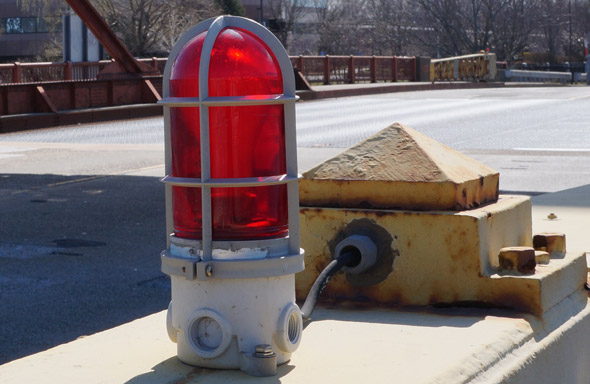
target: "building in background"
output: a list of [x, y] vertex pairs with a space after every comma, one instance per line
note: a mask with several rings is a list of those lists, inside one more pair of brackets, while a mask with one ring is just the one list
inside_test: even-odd
[[36, 61], [45, 59], [44, 52], [60, 52], [59, 43], [54, 43], [61, 40], [61, 17], [41, 16], [41, 12], [24, 10], [19, 7], [16, 0], [0, 0], [0, 61], [4, 62], [21, 61]]
[[316, 54], [315, 49], [318, 40], [317, 31], [318, 9], [326, 6], [325, 1], [309, 0], [241, 0], [245, 10], [245, 16], [259, 22], [264, 25], [277, 36], [291, 55], [308, 54]]
[[[32, 1], [0, 0], [0, 62], [29, 61], [59, 61], [63, 60], [80, 61], [94, 61], [104, 57], [104, 53], [98, 45], [96, 40], [79, 21], [78, 17], [70, 15], [65, 0]], [[315, 0], [241, 0], [245, 10], [245, 16], [262, 23], [274, 33], [286, 47], [290, 54], [311, 54], [315, 45], [316, 35], [314, 24], [317, 19]], [[19, 8], [19, 3], [25, 3], [29, 9]]]
[[68, 14], [63, 16], [62, 28], [63, 34], [63, 61], [82, 62], [86, 62], [99, 61], [104, 59], [104, 50], [102, 46], [96, 38], [76, 14], [71, 9]]

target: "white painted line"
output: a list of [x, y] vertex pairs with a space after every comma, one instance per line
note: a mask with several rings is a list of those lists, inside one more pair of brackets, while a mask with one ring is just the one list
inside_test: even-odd
[[9, 158], [20, 157], [24, 156], [24, 154], [0, 154], [0, 159], [5, 159]]
[[590, 152], [590, 149], [586, 148], [513, 148], [513, 150], [520, 151], [532, 151], [551, 152]]
[[0, 154], [9, 154], [17, 152], [21, 152], [34, 150], [38, 148], [23, 147], [7, 146], [3, 146], [1, 147], [0, 148]]

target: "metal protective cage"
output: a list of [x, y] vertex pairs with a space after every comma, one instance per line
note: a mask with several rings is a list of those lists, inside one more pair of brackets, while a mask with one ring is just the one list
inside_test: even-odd
[[[288, 251], [289, 255], [300, 255], [299, 214], [295, 119], [295, 80], [291, 62], [281, 43], [271, 32], [261, 25], [249, 19], [231, 16], [220, 16], [200, 23], [183, 35], [170, 53], [163, 75], [163, 98], [160, 102], [164, 107], [165, 139], [165, 169], [166, 175], [162, 180], [166, 185], [166, 229], [168, 234], [173, 233], [172, 200], [172, 186], [177, 186], [201, 188], [202, 198], [202, 240], [194, 240], [202, 242], [202, 261], [212, 260], [212, 251], [217, 245], [225, 242], [212, 241], [211, 194], [211, 188], [218, 187], [231, 188], [287, 184], [288, 210]], [[209, 120], [209, 107], [226, 106], [272, 105], [282, 103], [284, 112], [286, 174], [264, 177], [222, 179], [218, 178], [211, 178], [210, 169]], [[246, 96], [224, 97], [209, 97], [208, 81], [211, 52], [218, 35], [226, 27], [236, 27], [253, 33], [265, 43], [273, 53], [280, 67], [283, 81], [283, 94], [251, 99]], [[170, 107], [199, 107], [200, 117], [200, 136], [201, 178], [181, 178], [171, 176], [172, 160], [170, 113]], [[170, 97], [169, 83], [172, 70], [177, 57], [188, 42], [197, 35], [207, 31], [201, 52], [199, 74], [199, 98]], [[244, 247], [251, 247], [253, 243], [268, 244], [271, 240], [245, 240], [232, 242], [232, 247], [243, 243]], [[168, 249], [171, 242], [168, 238]]]

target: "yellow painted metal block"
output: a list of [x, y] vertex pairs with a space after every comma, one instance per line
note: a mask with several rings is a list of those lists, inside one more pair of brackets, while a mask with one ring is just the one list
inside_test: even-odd
[[586, 278], [585, 265], [579, 273], [580, 262], [586, 264], [583, 255], [567, 255], [561, 260], [552, 260], [550, 264], [537, 266], [533, 275], [523, 275], [515, 271], [500, 271], [498, 257], [500, 248], [512, 246], [532, 246], [531, 214], [530, 199], [520, 196], [501, 196], [498, 202], [476, 209], [461, 212], [433, 211], [422, 212], [414, 211], [301, 207], [301, 245], [306, 251], [306, 270], [296, 275], [296, 292], [298, 300], [303, 300], [320, 272], [332, 259], [335, 247], [342, 239], [353, 234], [369, 236], [378, 247], [378, 261], [371, 269], [358, 275], [340, 273], [334, 276], [322, 295], [328, 302], [344, 301], [382, 305], [424, 305], [446, 303], [477, 302], [509, 307], [540, 315], [583, 284]]

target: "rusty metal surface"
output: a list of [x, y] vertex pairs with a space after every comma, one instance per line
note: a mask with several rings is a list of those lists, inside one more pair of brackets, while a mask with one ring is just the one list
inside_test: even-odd
[[521, 273], [526, 274], [534, 274], [536, 265], [536, 256], [534, 248], [518, 246], [516, 247], [508, 247], [502, 248], [499, 252], [499, 262], [501, 270], [516, 270]]
[[390, 269], [382, 265], [377, 269], [386, 278], [372, 285], [363, 284], [368, 280], [357, 281], [343, 273], [334, 276], [321, 296], [326, 303], [350, 303], [373, 306], [418, 306], [434, 304], [456, 304], [467, 303], [511, 308], [540, 315], [575, 290], [580, 288], [586, 279], [585, 255], [570, 255], [545, 265], [537, 265], [534, 274], [524, 275], [516, 271], [499, 271], [498, 253], [501, 248], [511, 246], [532, 246], [532, 241], [529, 199], [521, 196], [507, 196], [494, 203], [482, 208], [455, 213], [438, 211], [425, 212], [361, 209], [343, 209], [308, 207], [301, 208], [301, 245], [306, 251], [306, 270], [296, 275], [296, 292], [298, 300], [303, 300], [320, 272], [332, 259], [332, 246], [344, 234], [360, 231], [364, 234], [385, 232], [390, 235], [389, 251]]
[[6, 85], [0, 85], [0, 116], [55, 112], [68, 110], [136, 104], [154, 103], [158, 100], [161, 89], [161, 78], [146, 79], [100, 80], [80, 82], [71, 81], [67, 82], [53, 82], [33, 83]]
[[548, 252], [551, 258], [555, 258], [562, 257], [566, 252], [566, 238], [565, 234], [561, 233], [551, 233], [545, 232], [537, 234], [533, 237], [533, 246], [535, 250]]
[[[114, 45], [111, 54], [115, 59], [96, 62], [67, 63], [22, 63], [0, 64], [0, 110], [0, 116], [27, 113], [43, 113], [71, 109], [123, 105], [122, 99], [132, 100], [126, 104], [146, 103], [160, 100], [162, 75], [167, 58], [136, 59], [129, 53], [119, 52], [117, 46], [120, 42], [115, 36], [107, 37], [113, 32], [105, 28], [100, 36], [106, 39], [101, 44], [114, 44], [113, 37], [118, 43]], [[415, 57], [384, 57], [358, 56], [328, 57], [300, 56], [290, 58], [294, 63], [313, 63], [319, 58], [326, 61], [327, 68], [333, 68], [333, 74], [323, 72], [322, 76], [327, 76], [336, 79], [343, 73], [339, 65], [331, 64], [332, 60], [336, 63], [343, 60], [351, 82], [415, 80]], [[141, 76], [150, 80], [144, 83], [148, 92], [142, 91], [143, 98], [138, 99], [132, 94], [136, 93], [134, 84], [125, 90], [121, 86], [129, 77], [124, 71], [130, 71], [131, 77]], [[80, 12], [88, 12], [88, 26], [95, 24], [102, 28], [104, 22], [96, 12], [85, 8], [91, 5], [84, 1], [69, 0], [80, 6]], [[100, 85], [88, 85], [87, 80], [112, 80], [111, 92]], [[302, 71], [298, 71], [299, 81], [299, 89], [311, 89], [308, 80]], [[76, 91], [55, 91], [59, 89], [76, 88]], [[26, 83], [36, 88], [21, 87]], [[40, 92], [39, 85], [46, 91]], [[72, 85], [72, 81], [77, 81], [77, 85]], [[62, 85], [55, 85], [61, 81]], [[68, 92], [74, 96], [67, 96]]]
[[[0, 84], [25, 83], [32, 82], [36, 83], [43, 82], [48, 82], [76, 80], [96, 80], [99, 73], [114, 62], [114, 59], [110, 60], [103, 60], [96, 62], [59, 62], [17, 63], [0, 64]], [[152, 68], [156, 77], [162, 74], [167, 60], [167, 58], [153, 58], [149, 59], [137, 59], [137, 61]]]
[[335, 55], [315, 56], [304, 56], [290, 56], [291, 60], [294, 67], [298, 69], [306, 78], [311, 84], [344, 84], [405, 81], [416, 81], [416, 61], [415, 57], [380, 56], [339, 56]]

